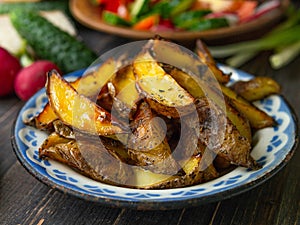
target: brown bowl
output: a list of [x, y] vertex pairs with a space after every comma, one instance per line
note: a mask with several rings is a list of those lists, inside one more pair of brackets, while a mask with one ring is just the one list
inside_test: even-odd
[[175, 32], [169, 31], [158, 32], [134, 30], [126, 27], [114, 26], [107, 24], [102, 21], [100, 9], [91, 4], [89, 0], [70, 0], [70, 10], [72, 14], [77, 21], [90, 28], [100, 31], [116, 35], [127, 38], [138, 40], [152, 38], [157, 35], [161, 36], [163, 38], [179, 42], [180, 43], [187, 43], [195, 40], [199, 38], [211, 44], [221, 44], [235, 42], [248, 39], [252, 39], [258, 37], [269, 30], [273, 26], [279, 22], [283, 17], [285, 11], [289, 4], [289, 0], [281, 0], [281, 7], [275, 9], [253, 21], [244, 24], [228, 27], [204, 31], [179, 31]]

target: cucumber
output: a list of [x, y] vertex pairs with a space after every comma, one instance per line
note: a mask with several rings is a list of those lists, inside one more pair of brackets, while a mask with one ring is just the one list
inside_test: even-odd
[[130, 26], [131, 24], [127, 21], [122, 18], [115, 13], [109, 11], [105, 11], [105, 9], [102, 14], [102, 18], [104, 22], [105, 21], [108, 24], [118, 26]]
[[209, 10], [205, 9], [206, 10], [202, 10], [188, 11], [182, 13], [173, 18], [172, 17], [172, 22], [176, 25], [180, 27], [182, 23], [187, 23], [193, 20], [199, 20], [206, 15], [212, 12], [213, 11]]
[[68, 1], [57, 0], [55, 1], [51, 1], [31, 2], [15, 2], [11, 3], [5, 2], [0, 2], [0, 14], [7, 14], [14, 10], [18, 9], [27, 10], [39, 11], [41, 10], [45, 11], [54, 10], [61, 10], [69, 14], [68, 5]]
[[212, 18], [210, 19], [202, 19], [200, 20], [196, 23], [191, 25], [188, 29], [188, 30], [193, 31], [202, 31], [219, 28], [224, 27], [228, 27], [229, 25], [229, 24], [226, 18]]
[[151, 1], [147, 0], [135, 0], [132, 5], [130, 15], [131, 13], [132, 18], [134, 18], [134, 19], [141, 15], [144, 12], [149, 10], [149, 2]]
[[181, 20], [181, 22], [176, 24], [177, 27], [187, 30], [192, 31], [202, 31], [219, 28], [224, 27], [228, 27], [229, 25], [229, 24], [226, 18], [209, 18], [211, 19], [205, 18], [193, 18], [195, 19], [185, 20]]
[[25, 10], [16, 10], [10, 13], [10, 18], [13, 25], [17, 31], [27, 42], [27, 44], [31, 46], [38, 58], [50, 60], [54, 63], [65, 73], [67, 73], [88, 67], [98, 56], [83, 43], [79, 41], [74, 37], [55, 26], [36, 12]]
[[174, 2], [173, 4], [175, 5], [172, 9], [170, 13], [171, 17], [173, 17], [181, 13], [186, 11], [187, 10], [194, 4], [195, 0], [179, 0], [181, 1], [176, 0], [175, 1], [171, 1], [170, 5], [171, 4], [172, 6], [172, 2]]

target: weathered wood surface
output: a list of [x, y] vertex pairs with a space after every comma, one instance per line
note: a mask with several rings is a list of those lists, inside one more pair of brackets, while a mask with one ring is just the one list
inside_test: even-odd
[[[187, 225], [191, 224], [242, 225], [295, 225], [300, 224], [300, 159], [299, 146], [290, 162], [276, 175], [261, 185], [249, 191], [226, 200], [192, 208], [164, 211], [138, 211], [127, 209], [105, 207], [99, 204], [85, 201], [52, 189], [35, 179], [21, 166], [13, 152], [10, 141], [11, 128], [18, 112], [24, 103], [13, 97], [0, 99], [0, 224], [7, 225], [14, 224], [31, 225], [41, 224], [45, 225], [89, 224], [116, 224], [121, 225], [132, 224], [180, 224]], [[271, 69], [267, 59], [268, 53], [263, 53], [241, 68], [252, 74], [272, 77], [281, 84], [283, 94], [293, 107], [298, 117], [300, 114], [300, 61], [299, 57], [289, 66], [277, 71]], [[128, 40], [115, 37], [87, 29], [77, 24], [80, 34], [84, 41], [100, 55], [102, 53], [112, 48], [128, 42]]]

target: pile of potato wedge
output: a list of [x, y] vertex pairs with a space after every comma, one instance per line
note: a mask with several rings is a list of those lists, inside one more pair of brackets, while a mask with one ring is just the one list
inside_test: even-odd
[[240, 81], [228, 86], [231, 74], [226, 74], [220, 70], [204, 44], [198, 40], [195, 54], [184, 48], [167, 41], [154, 39], [147, 41], [143, 49], [131, 60], [110, 58], [90, 72], [74, 81], [67, 81], [54, 70], [47, 73], [46, 93], [49, 100], [43, 110], [25, 123], [50, 134], [39, 148], [39, 156], [44, 159], [53, 159], [69, 166], [84, 175], [97, 181], [113, 185], [133, 188], [150, 189], [175, 188], [199, 184], [221, 176], [237, 166], [241, 166], [255, 170], [261, 168], [251, 156], [253, 133], [259, 129], [276, 125], [274, 119], [252, 104], [253, 101], [264, 98], [269, 95], [279, 93], [281, 87], [273, 80], [266, 77], [256, 77], [249, 81]]

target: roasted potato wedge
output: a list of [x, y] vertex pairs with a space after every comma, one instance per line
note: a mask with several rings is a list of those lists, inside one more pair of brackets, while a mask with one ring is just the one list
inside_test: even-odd
[[130, 165], [122, 162], [117, 154], [112, 151], [108, 151], [104, 144], [99, 144], [99, 140], [91, 138], [86, 136], [79, 139], [69, 139], [62, 137], [55, 133], [51, 133], [39, 149], [39, 154], [41, 158], [50, 158], [59, 162], [61, 162], [75, 169], [85, 175], [95, 180], [115, 185], [122, 185], [122, 186], [133, 183], [131, 180], [133, 176], [133, 171]]
[[128, 143], [128, 152], [132, 160], [136, 162], [136, 165], [141, 166], [156, 173], [166, 174], [170, 174], [172, 175], [177, 174], [180, 169], [181, 169], [179, 165], [174, 159], [171, 154], [171, 150], [166, 138], [166, 128], [163, 127], [164, 123], [163, 120], [153, 116], [150, 106], [146, 102], [142, 102], [139, 107], [139, 108], [131, 125], [133, 131], [132, 135], [130, 135]]
[[[206, 98], [202, 98], [197, 101], [197, 110], [199, 117], [199, 122], [200, 130], [199, 141], [201, 145], [204, 143], [208, 150], [215, 152], [218, 155], [226, 159], [231, 162], [231, 164], [242, 166], [249, 168], [255, 169], [260, 168], [250, 154], [251, 149], [251, 145], [248, 139], [241, 135], [236, 127], [228, 118], [225, 112], [213, 102]], [[191, 127], [195, 127], [195, 121], [189, 117], [186, 117], [185, 122]]]
[[137, 167], [133, 168], [135, 180], [134, 186], [141, 189], [159, 189], [172, 188], [176, 188], [194, 185], [205, 182], [217, 177], [218, 173], [212, 165], [211, 165], [203, 170], [202, 171], [200, 166], [202, 158], [198, 155], [199, 156], [194, 156], [189, 159], [183, 166], [185, 173], [184, 175], [174, 175], [172, 176], [163, 174], [159, 174]]
[[207, 64], [214, 74], [219, 82], [223, 93], [229, 98], [234, 107], [240, 111], [249, 120], [250, 124], [253, 129], [259, 129], [275, 125], [274, 119], [247, 101], [251, 101], [261, 99], [271, 94], [275, 93], [279, 93], [280, 87], [273, 79], [265, 77], [256, 77], [249, 81], [240, 81], [233, 85], [232, 88], [235, 91], [232, 91], [221, 83], [226, 83], [230, 80], [230, 75], [224, 74], [217, 66], [215, 61], [211, 55], [208, 49], [202, 41], [198, 39], [196, 46], [196, 51], [199, 57]]
[[199, 57], [210, 69], [215, 76], [217, 80], [221, 83], [225, 84], [229, 82], [230, 78], [230, 74], [226, 74], [221, 70], [217, 67], [216, 63], [208, 49], [206, 45], [202, 41], [198, 39], [196, 43], [196, 53]]
[[120, 115], [126, 119], [131, 118], [132, 120], [132, 115], [136, 112], [137, 108], [137, 103], [140, 99], [140, 95], [136, 88], [136, 84], [135, 77], [133, 71], [133, 69], [131, 65], [130, 65], [121, 69], [117, 72], [116, 77], [115, 75], [109, 84], [108, 82], [109, 91], [113, 99], [112, 98], [113, 106], [113, 110], [116, 110]]
[[146, 53], [140, 55], [133, 63], [133, 71], [135, 75], [137, 82], [137, 86], [138, 90], [144, 94], [148, 102], [153, 109], [159, 113], [163, 115], [178, 118], [180, 113], [181, 115], [190, 113], [191, 106], [193, 105], [194, 99], [191, 95], [176, 82], [170, 75], [166, 73], [163, 69], [152, 57], [149, 52], [144, 52]]
[[275, 120], [273, 118], [263, 111], [259, 109], [255, 106], [238, 95], [233, 91], [229, 88], [221, 85], [222, 90], [225, 95], [229, 98], [231, 102], [235, 107], [238, 110], [248, 119], [252, 128], [256, 130], [258, 129], [262, 129], [262, 128], [275, 126], [276, 124]]
[[102, 108], [94, 103], [84, 96], [78, 94], [74, 88], [67, 82], [55, 71], [50, 71], [48, 74], [46, 86], [46, 90], [49, 100], [50, 105], [60, 120], [66, 124], [71, 126], [75, 128], [92, 134], [96, 134], [105, 136], [112, 135], [120, 133], [125, 133], [125, 129], [116, 121], [112, 121], [110, 114]]
[[170, 75], [175, 79], [177, 83], [188, 91], [195, 99], [203, 97], [206, 95], [203, 89], [204, 85], [200, 80], [196, 78], [191, 75], [184, 72], [176, 68], [172, 68], [170, 71]]
[[75, 139], [75, 133], [73, 129], [62, 122], [62, 121], [58, 119], [54, 121], [53, 124], [54, 129], [55, 133], [56, 133], [62, 137], [70, 139]]
[[234, 83], [231, 87], [232, 90], [236, 93], [241, 96], [248, 101], [254, 101], [262, 99], [272, 94], [276, 94], [280, 93], [280, 89], [281, 89], [280, 85], [274, 80], [272, 78], [266, 77], [254, 77], [254, 78], [248, 81], [239, 81]]
[[[109, 79], [113, 76], [117, 69], [117, 63], [114, 59], [109, 59], [100, 66], [94, 71], [69, 83], [77, 92], [88, 97], [94, 97], [98, 95]], [[48, 103], [47, 103], [42, 111], [37, 115], [36, 115], [26, 122], [28, 124], [42, 130], [48, 130], [52, 131], [53, 126], [52, 122], [58, 119], [57, 116]]]
[[109, 59], [99, 66], [98, 68], [73, 82], [71, 84], [76, 91], [80, 94], [89, 97], [97, 96], [100, 92], [101, 90], [107, 83], [115, 74], [118, 69], [118, 63], [113, 59]]
[[46, 104], [43, 109], [40, 113], [30, 118], [28, 121], [24, 121], [25, 123], [26, 124], [34, 127], [40, 130], [45, 131], [53, 131], [53, 122], [58, 119], [58, 118], [48, 102]]
[[204, 98], [206, 97], [210, 99], [221, 108], [226, 111], [228, 117], [231, 121], [238, 129], [242, 136], [246, 137], [251, 144], [252, 138], [252, 134], [250, 125], [248, 119], [235, 108], [228, 97], [224, 96], [220, 86], [216, 88], [207, 84], [203, 84], [201, 80], [186, 73], [178, 69], [172, 69], [170, 73], [173, 78], [183, 87], [196, 99]]
[[133, 167], [134, 175], [134, 181], [131, 186], [136, 188], [143, 189], [151, 189], [168, 188], [172, 188], [178, 186], [175, 180], [179, 180], [180, 176], [163, 174], [155, 173], [149, 170], [145, 169], [141, 167]]
[[181, 47], [181, 46], [165, 41], [156, 40], [152, 40], [149, 44], [148, 48], [152, 53], [155, 57], [156, 61], [163, 64], [170, 65], [186, 72], [193, 73], [191, 74], [197, 75], [201, 74], [202, 78], [205, 80], [215, 79], [214, 75], [208, 70], [208, 66], [202, 62], [196, 54]]

